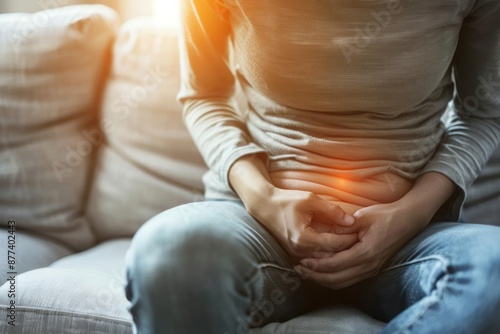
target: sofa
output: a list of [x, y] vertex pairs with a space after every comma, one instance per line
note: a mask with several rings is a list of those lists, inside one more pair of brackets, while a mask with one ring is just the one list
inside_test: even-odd
[[[176, 29], [151, 18], [134, 19], [122, 24], [114, 11], [102, 5], [81, 5], [53, 9], [33, 14], [0, 14], [0, 320], [0, 333], [46, 334], [97, 333], [128, 334], [134, 332], [124, 288], [124, 261], [131, 238], [144, 222], [156, 214], [177, 205], [203, 200], [203, 184], [201, 179], [206, 167], [183, 124], [181, 108], [176, 99], [180, 81]], [[376, 333], [385, 324], [352, 307], [337, 305], [317, 309], [284, 323], [274, 323], [252, 330], [251, 334], [280, 333]], [[472, 222], [500, 224], [500, 150], [498, 150], [471, 189], [462, 217]], [[239, 89], [235, 98], [242, 113], [247, 103]]]

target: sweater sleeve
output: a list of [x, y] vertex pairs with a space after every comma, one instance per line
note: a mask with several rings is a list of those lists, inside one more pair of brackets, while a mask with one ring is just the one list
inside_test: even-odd
[[454, 57], [453, 70], [455, 85], [455, 92], [453, 100], [450, 104], [447, 119], [445, 123], [446, 132], [436, 153], [423, 170], [421, 174], [433, 171], [442, 173], [452, 180], [458, 187], [456, 192], [452, 197], [439, 211], [435, 218], [441, 220], [458, 220], [461, 208], [465, 198], [465, 191], [479, 174], [500, 141], [500, 1], [477, 0], [468, 16], [463, 23]]
[[181, 12], [182, 18], [181, 31], [179, 39], [181, 75], [181, 88], [177, 97], [179, 102], [183, 105], [183, 115], [184, 121], [197, 147], [209, 168], [217, 174], [222, 182], [231, 189], [228, 180], [228, 172], [232, 164], [242, 156], [257, 153], [265, 153], [264, 149], [253, 143], [233, 97], [235, 89], [235, 76], [230, 57], [230, 41], [231, 29], [228, 10], [221, 0], [181, 0]]

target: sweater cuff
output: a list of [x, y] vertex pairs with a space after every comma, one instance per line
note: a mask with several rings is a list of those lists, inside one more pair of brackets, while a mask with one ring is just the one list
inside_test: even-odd
[[457, 186], [455, 191], [452, 195], [441, 207], [436, 213], [432, 219], [432, 222], [458, 222], [460, 219], [460, 214], [465, 200], [467, 183], [463, 176], [459, 172], [458, 170], [449, 164], [442, 162], [429, 162], [421, 172], [419, 176], [429, 172], [437, 172], [449, 178]]

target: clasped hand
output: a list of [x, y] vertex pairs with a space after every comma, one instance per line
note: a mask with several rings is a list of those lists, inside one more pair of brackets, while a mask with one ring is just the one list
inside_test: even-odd
[[354, 215], [355, 221], [351, 227], [343, 227], [341, 233], [348, 234], [356, 234], [357, 242], [349, 248], [334, 253], [320, 253], [316, 256], [303, 258], [294, 270], [303, 278], [334, 289], [342, 289], [378, 274], [390, 258], [402, 247], [425, 227], [427, 222], [401, 202], [375, 205], [358, 210]]
[[[383, 266], [400, 248], [425, 227], [427, 222], [419, 217], [412, 207], [407, 205], [401, 201], [387, 204], [380, 204], [360, 209], [351, 217], [342, 208], [311, 193], [302, 191], [274, 188], [269, 196], [262, 196], [260, 200], [247, 207], [251, 215], [260, 221], [278, 240], [290, 254], [301, 260], [294, 269], [303, 278], [334, 289], [341, 289], [377, 274]], [[327, 231], [318, 231], [313, 227], [316, 222], [330, 227]]]
[[[305, 278], [334, 289], [341, 289], [377, 274], [394, 254], [410, 240], [425, 228], [439, 208], [449, 199], [456, 190], [456, 186], [448, 177], [436, 172], [428, 172], [421, 175], [414, 183], [411, 190], [396, 202], [375, 205], [358, 210], [352, 217], [346, 213], [338, 206], [310, 192], [277, 188], [273, 184], [264, 164], [257, 154], [241, 158], [233, 164], [229, 174], [230, 183], [238, 194], [250, 214], [272, 233], [288, 252], [300, 260], [300, 264], [294, 268], [298, 274]], [[313, 228], [315, 222], [328, 226], [327, 231], [318, 231]]]

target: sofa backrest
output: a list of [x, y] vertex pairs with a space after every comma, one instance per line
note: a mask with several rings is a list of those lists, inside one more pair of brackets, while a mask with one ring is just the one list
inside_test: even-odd
[[[48, 236], [77, 250], [86, 249], [101, 240], [120, 237], [131, 237], [142, 224], [154, 215], [177, 205], [203, 199], [202, 177], [206, 167], [182, 121], [181, 106], [176, 99], [180, 84], [177, 33], [151, 18], [137, 19], [127, 22], [120, 28], [116, 14], [104, 6], [88, 5], [67, 7], [30, 14], [14, 14], [0, 15], [0, 120], [1, 127], [0, 168], [0, 220], [4, 227], [10, 219], [16, 220], [19, 228]], [[246, 104], [238, 89], [239, 103]]]
[[84, 131], [91, 124], [95, 122], [98, 112], [98, 102], [109, 65], [110, 49], [118, 28], [119, 22], [117, 14], [107, 7], [96, 5], [82, 5], [45, 11], [34, 14], [5, 14], [0, 16], [0, 226], [6, 226], [9, 220], [15, 220], [17, 228], [32, 231], [52, 237], [77, 249], [85, 249], [97, 241], [83, 212], [88, 186], [87, 181], [91, 171], [94, 146], [88, 144]]
[[89, 129], [96, 143], [105, 138], [98, 152], [97, 164], [91, 186], [86, 212], [99, 238], [105, 239], [132, 236], [143, 223], [156, 214], [174, 206], [203, 199], [202, 173], [207, 169], [183, 123], [181, 109], [176, 99], [180, 84], [177, 35], [173, 28], [168, 28], [151, 18], [140, 18], [126, 22], [119, 31], [113, 51], [112, 73], [106, 87], [103, 101], [100, 128]]
[[[91, 186], [86, 213], [100, 239], [106, 239], [132, 236], [146, 221], [162, 211], [186, 203], [203, 200], [204, 188], [201, 178], [207, 169], [184, 124], [182, 117], [182, 107], [177, 100], [180, 84], [179, 54], [177, 32], [171, 25], [161, 23], [149, 16], [128, 21], [121, 27], [114, 47], [112, 70], [105, 92], [99, 129], [93, 132], [98, 141], [101, 133], [105, 139], [98, 153], [97, 164]], [[241, 89], [237, 85], [235, 99], [240, 111], [246, 110], [246, 100]]]

